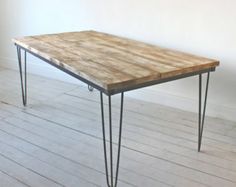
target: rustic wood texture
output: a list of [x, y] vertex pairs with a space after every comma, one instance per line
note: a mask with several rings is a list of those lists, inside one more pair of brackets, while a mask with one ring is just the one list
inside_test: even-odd
[[216, 67], [219, 65], [219, 61], [163, 48], [128, 39], [94, 31], [83, 31], [81, 32], [76, 32], [56, 34], [35, 36], [25, 37], [17, 39], [13, 39], [13, 42], [22, 47], [27, 49], [32, 52], [89, 81], [109, 92], [112, 90], [121, 90], [125, 88], [134, 87], [149, 82], [163, 79]]

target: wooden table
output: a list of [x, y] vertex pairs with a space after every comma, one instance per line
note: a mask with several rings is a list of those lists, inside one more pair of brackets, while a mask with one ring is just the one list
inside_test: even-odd
[[[199, 103], [198, 136], [198, 151], [200, 151], [206, 109], [206, 105], [210, 73], [219, 65], [219, 61], [159, 47], [132, 40], [94, 31], [85, 31], [81, 32], [77, 32], [54, 34], [48, 35], [32, 36], [15, 39], [13, 41], [17, 47], [23, 103], [26, 107], [27, 99], [27, 77], [26, 70], [27, 52], [41, 59], [74, 77], [88, 84], [90, 88], [95, 88], [100, 91], [101, 112], [102, 122], [103, 140], [106, 176], [108, 186], [117, 186], [119, 169], [121, 144], [124, 92], [148, 86], [170, 81], [195, 75], [199, 75]], [[121, 94], [120, 116], [119, 127], [118, 150], [116, 162], [114, 164], [113, 152], [112, 111], [111, 96], [119, 93]], [[106, 143], [104, 111], [103, 94], [108, 95], [109, 137], [109, 147]], [[204, 102], [202, 112], [202, 74], [207, 73], [207, 77]], [[22, 50], [24, 53], [24, 57], [22, 57]]]

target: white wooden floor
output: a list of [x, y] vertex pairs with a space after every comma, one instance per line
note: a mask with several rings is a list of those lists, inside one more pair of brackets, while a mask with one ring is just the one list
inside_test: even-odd
[[[33, 75], [29, 75], [29, 104], [27, 108], [22, 107], [18, 72], [6, 69], [0, 69], [0, 187], [52, 187], [57, 186], [76, 187], [105, 186], [103, 151], [99, 96], [98, 91], [88, 92], [86, 88]], [[192, 113], [141, 101], [125, 97], [124, 114], [123, 143], [121, 155], [121, 165], [119, 187], [137, 186], [142, 187], [167, 187], [171, 186], [186, 187], [201, 187], [205, 186], [220, 187], [236, 187], [236, 123], [207, 117], [201, 154], [197, 152], [197, 115]], [[114, 97], [114, 105], [113, 114], [116, 127], [116, 135], [118, 131], [117, 120], [119, 105], [119, 97]]]

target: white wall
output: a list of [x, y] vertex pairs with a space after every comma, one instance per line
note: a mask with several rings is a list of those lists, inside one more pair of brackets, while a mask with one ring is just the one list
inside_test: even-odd
[[[208, 114], [222, 118], [236, 120], [236, 80], [235, 76], [236, 70], [236, 0], [230, 0], [155, 0], [66, 0], [42, 0], [38, 1], [26, 0], [0, 0], [0, 51], [1, 65], [15, 68], [15, 50], [9, 39], [16, 36], [71, 31], [76, 31], [88, 29], [92, 29], [128, 37], [146, 42], [197, 54], [221, 60], [221, 65], [213, 75], [212, 73], [209, 96]], [[198, 80], [197, 77], [173, 82], [144, 89], [129, 93], [130, 96], [150, 101], [164, 104], [192, 111], [197, 111], [197, 92]], [[37, 61], [32, 64], [30, 71], [35, 73], [54, 77], [68, 81], [74, 81], [58, 71]]]

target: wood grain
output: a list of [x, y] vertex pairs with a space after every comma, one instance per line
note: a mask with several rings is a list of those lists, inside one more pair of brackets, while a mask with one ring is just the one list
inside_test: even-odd
[[104, 89], [108, 93], [114, 90], [121, 90], [125, 88], [133, 87], [141, 85], [145, 83], [168, 78], [176, 76], [208, 69], [213, 68], [219, 65], [219, 61], [172, 50], [159, 47], [132, 40], [94, 31], [84, 31], [80, 32], [75, 32], [25, 37], [17, 39], [13, 39], [14, 43], [47, 60], [83, 78]]

